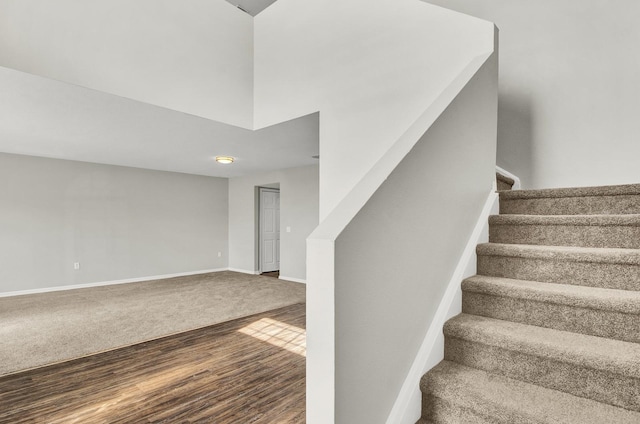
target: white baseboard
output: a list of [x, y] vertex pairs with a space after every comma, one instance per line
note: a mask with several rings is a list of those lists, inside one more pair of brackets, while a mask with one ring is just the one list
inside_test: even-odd
[[224, 271], [228, 270], [228, 268], [220, 268], [218, 269], [212, 269], [178, 273], [133, 278], [129, 279], [116, 280], [72, 285], [58, 286], [28, 290], [7, 292], [0, 293], [0, 297], [6, 297], [51, 292], [77, 289], [94, 287], [112, 285], [132, 283], [153, 280], [165, 279], [170, 278], [193, 275]]
[[252, 270], [248, 270], [233, 268], [227, 268], [228, 271], [230, 271], [242, 273], [247, 274], [258, 275], [261, 273], [258, 271]]
[[495, 191], [496, 185], [495, 180], [493, 189], [489, 194], [459, 261], [451, 278], [428, 330], [387, 419], [386, 424], [413, 424], [420, 418], [421, 404], [420, 379], [427, 371], [443, 359], [444, 355], [444, 338], [442, 334], [443, 326], [448, 319], [461, 312], [461, 283], [463, 279], [476, 273], [476, 246], [481, 242], [488, 240], [488, 219], [491, 214], [497, 213], [498, 195]]
[[520, 178], [506, 170], [496, 165], [496, 171], [501, 174], [514, 180], [514, 183], [512, 189], [515, 190], [520, 190], [521, 188], [521, 183]]
[[279, 278], [279, 279], [288, 281], [295, 282], [299, 283], [306, 284], [306, 280], [297, 278], [284, 276], [280, 275]]

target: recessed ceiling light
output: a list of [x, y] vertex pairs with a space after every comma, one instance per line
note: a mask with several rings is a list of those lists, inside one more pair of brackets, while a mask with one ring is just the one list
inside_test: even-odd
[[216, 156], [215, 161], [222, 164], [230, 164], [234, 162], [234, 158], [229, 156]]

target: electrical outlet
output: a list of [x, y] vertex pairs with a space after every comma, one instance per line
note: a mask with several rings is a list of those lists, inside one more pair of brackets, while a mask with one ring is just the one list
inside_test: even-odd
[[289, 233], [291, 232], [291, 227], [289, 226], [286, 227], [286, 232]]
[[221, 257], [221, 252], [218, 252], [218, 257]]
[[74, 270], [79, 270], [80, 268], [80, 263], [78, 262], [76, 262], [73, 264]]

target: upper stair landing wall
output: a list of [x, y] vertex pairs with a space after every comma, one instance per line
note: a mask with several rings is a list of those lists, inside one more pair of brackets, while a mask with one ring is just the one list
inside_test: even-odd
[[82, 0], [1, 0], [0, 5], [0, 66], [105, 92], [245, 128], [253, 128], [253, 18], [226, 2], [217, 0], [135, 0], [86, 1]]
[[431, 3], [494, 22], [501, 30], [500, 89], [497, 165], [518, 175], [527, 189], [633, 184], [640, 181], [640, 172], [638, 168], [640, 123], [640, 56], [638, 52], [640, 4], [637, 0], [599, 1], [570, 0], [552, 1], [460, 0], [425, 0]]
[[320, 110], [320, 215], [321, 221], [373, 166], [474, 57], [494, 51], [494, 25], [487, 22], [415, 0], [380, 0], [373, 2], [366, 0], [279, 0], [254, 19], [255, 70], [254, 123], [257, 128]]

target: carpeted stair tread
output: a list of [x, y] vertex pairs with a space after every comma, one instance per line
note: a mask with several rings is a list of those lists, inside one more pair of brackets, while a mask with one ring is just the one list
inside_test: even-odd
[[640, 344], [632, 343], [540, 327], [466, 314], [463, 313], [451, 319], [445, 324], [444, 331], [446, 336], [499, 347], [506, 350], [522, 352], [539, 357], [548, 358], [570, 363], [582, 367], [624, 375], [640, 379]]
[[465, 314], [447, 321], [444, 329], [445, 337], [445, 359], [482, 370], [619, 407], [640, 412], [640, 344], [616, 340]]
[[562, 226], [640, 226], [640, 214], [618, 214], [614, 215], [610, 214], [584, 215], [535, 215], [512, 214], [508, 215], [494, 215], [490, 216], [489, 221], [490, 225], [539, 225]]
[[500, 214], [555, 215], [598, 214], [640, 214], [640, 184], [617, 186], [569, 188], [534, 190], [500, 191]]
[[[630, 314], [640, 315], [640, 292], [623, 290], [540, 282], [478, 275], [463, 280], [462, 287], [463, 292], [470, 292], [542, 302]], [[637, 331], [640, 331], [640, 323]]]
[[507, 190], [511, 190], [514, 184], [515, 184], [515, 180], [511, 178], [501, 174], [497, 172], [496, 174], [496, 178], [497, 186], [498, 191]]
[[549, 259], [559, 261], [608, 263], [609, 264], [640, 265], [640, 249], [610, 248], [604, 249], [573, 246], [546, 246], [519, 244], [489, 243], [478, 244], [476, 251], [478, 255], [491, 256], [500, 256], [524, 258]]
[[[606, 423], [627, 424], [640, 424], [640, 413], [631, 411], [564, 393], [475, 369], [447, 361], [443, 361], [422, 377], [420, 386], [423, 393], [432, 395], [464, 409], [475, 411], [478, 416], [486, 417], [487, 422], [502, 424], [602, 424]], [[425, 413], [421, 424], [457, 423], [454, 419], [434, 421]], [[440, 411], [440, 415], [446, 415], [448, 411]], [[423, 410], [429, 409], [426, 404]]]
[[526, 215], [515, 214], [511, 215], [498, 215], [490, 217], [489, 241], [495, 243], [545, 245], [594, 247], [595, 248], [629, 248], [636, 249], [640, 248], [640, 214], [614, 215]]
[[520, 323], [631, 342], [640, 343], [640, 292], [522, 280], [478, 275], [462, 281], [462, 309], [464, 313]]
[[479, 244], [477, 248], [477, 273], [482, 275], [553, 283], [557, 283], [627, 290], [640, 291], [640, 249], [608, 248], [591, 248], [568, 246], [552, 246], [496, 243]]
[[640, 195], [640, 184], [629, 184], [625, 185], [598, 186], [588, 187], [558, 188], [540, 189], [518, 190], [500, 193], [500, 200], [525, 199], [556, 198], [569, 197], [593, 197], [631, 195]]
[[428, 406], [421, 411], [428, 419], [418, 422], [424, 424], [497, 424], [493, 417], [488, 417], [473, 409], [450, 402], [449, 401], [435, 396], [431, 394], [422, 394], [422, 401]]

